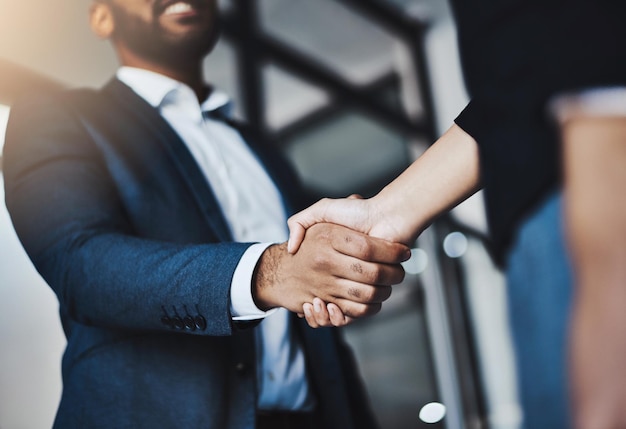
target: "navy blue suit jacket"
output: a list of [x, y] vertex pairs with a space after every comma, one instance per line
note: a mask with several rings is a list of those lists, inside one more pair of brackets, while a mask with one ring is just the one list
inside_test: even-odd
[[[57, 295], [67, 344], [62, 363], [64, 388], [54, 427], [62, 428], [194, 428], [241, 429], [254, 427], [256, 398], [254, 329], [233, 325], [229, 311], [229, 288], [235, 267], [250, 243], [234, 243], [217, 201], [185, 145], [159, 113], [125, 85], [114, 79], [101, 90], [76, 90], [25, 100], [12, 108], [7, 132], [4, 167], [7, 206], [19, 237], [33, 263]], [[294, 317], [298, 335], [304, 346], [312, 383], [327, 428], [366, 428], [374, 425], [351, 355], [334, 329], [312, 330]], [[283, 195], [286, 212], [300, 208], [302, 196], [295, 176], [280, 155], [240, 130]]]

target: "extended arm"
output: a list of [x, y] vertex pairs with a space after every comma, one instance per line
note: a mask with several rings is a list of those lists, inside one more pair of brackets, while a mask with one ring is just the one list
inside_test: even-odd
[[[146, 195], [139, 190], [142, 182], [150, 182], [148, 177], [130, 177], [119, 186], [115, 182], [102, 154], [70, 108], [55, 98], [15, 104], [9, 123], [4, 161], [6, 202], [18, 235], [35, 266], [58, 296], [62, 313], [72, 320], [85, 324], [120, 329], [172, 330], [161, 322], [164, 316], [202, 315], [208, 323], [205, 330], [196, 330], [190, 333], [206, 335], [228, 335], [233, 331], [229, 310], [229, 293], [231, 277], [240, 258], [249, 245], [240, 243], [195, 244], [191, 236], [180, 238], [180, 219], [175, 210], [181, 210], [163, 203], [144, 215], [132, 217], [130, 205], [139, 204]], [[161, 228], [149, 227], [158, 218], [172, 219]], [[110, 166], [119, 171], [133, 171], [122, 164]], [[126, 202], [122, 202], [121, 189], [132, 196]]]
[[563, 128], [566, 230], [577, 283], [571, 332], [571, 360], [574, 420], [577, 428], [591, 429], [624, 427], [626, 423], [626, 368], [623, 363], [626, 358], [626, 231], [626, 200], [623, 193], [626, 188], [626, 118], [586, 118], [582, 117], [567, 122]]
[[[323, 199], [309, 208], [291, 217], [288, 222], [290, 229], [289, 252], [296, 253], [307, 229], [318, 222], [330, 222], [346, 226], [373, 236], [410, 245], [419, 234], [440, 214], [452, 208], [477, 191], [480, 187], [480, 175], [478, 145], [473, 138], [456, 125], [454, 125], [445, 133], [401, 175], [389, 184], [377, 195], [369, 199]], [[340, 326], [348, 323], [352, 320], [331, 304], [326, 308], [318, 298], [312, 304], [306, 303], [302, 311], [311, 326]]]
[[478, 147], [474, 139], [454, 124], [450, 129], [439, 138], [432, 146], [398, 177], [384, 188], [380, 193], [369, 199], [323, 199], [309, 208], [291, 217], [288, 222], [290, 228], [289, 251], [295, 254], [307, 228], [319, 222], [330, 222], [346, 226], [370, 235], [391, 241], [409, 244], [440, 214], [452, 208], [478, 190], [480, 186], [479, 160]]
[[[171, 330], [162, 318], [202, 315], [207, 320], [206, 328], [188, 332], [206, 335], [230, 335], [233, 326], [229, 309], [231, 283], [236, 267], [249, 244], [232, 242], [198, 244], [197, 230], [205, 221], [194, 218], [193, 229], [186, 228], [183, 208], [163, 198], [151, 205], [150, 213], [132, 208], [149, 194], [161, 195], [159, 186], [143, 186], [141, 182], [152, 183], [148, 176], [132, 177], [138, 169], [126, 169], [122, 164], [127, 158], [117, 157], [105, 163], [103, 152], [95, 145], [93, 133], [88, 133], [71, 109], [58, 102], [41, 100], [36, 103], [16, 106], [13, 110], [7, 137], [5, 178], [7, 204], [20, 239], [36, 267], [58, 296], [62, 312], [73, 320], [86, 324], [121, 329]], [[404, 246], [371, 239], [353, 231], [337, 232], [340, 227], [327, 225], [316, 228], [323, 233], [309, 235], [303, 248], [311, 250], [295, 257], [287, 254], [286, 245], [269, 247], [257, 265], [259, 284], [258, 302], [264, 308], [282, 306], [290, 309], [301, 308], [303, 300], [313, 293], [338, 303], [349, 314], [360, 315], [371, 314], [389, 294], [388, 285], [402, 280], [403, 272], [398, 263], [408, 257], [408, 250]], [[348, 244], [334, 243], [329, 238], [341, 238]], [[256, 293], [256, 285], [250, 284], [251, 292]], [[158, 219], [158, 227], [148, 227]], [[194, 205], [184, 210], [193, 211]]]

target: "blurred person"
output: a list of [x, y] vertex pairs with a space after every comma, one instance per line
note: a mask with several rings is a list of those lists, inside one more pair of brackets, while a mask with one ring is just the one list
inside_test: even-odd
[[62, 362], [63, 390], [54, 428], [209, 428], [220, 429], [287, 428], [374, 428], [376, 424], [351, 355], [336, 330], [312, 330], [292, 313], [315, 296], [340, 303], [347, 314], [358, 317], [375, 313], [404, 274], [399, 262], [408, 257], [410, 249], [335, 225], [323, 224], [311, 229], [296, 256], [287, 253], [285, 239], [287, 214], [305, 206], [305, 196], [289, 166], [271, 147], [226, 117], [228, 97], [203, 82], [202, 62], [218, 38], [216, 0], [93, 0], [90, 10], [90, 25], [97, 36], [111, 41], [122, 67], [102, 90], [79, 89], [32, 97], [13, 105], [7, 130], [4, 162], [6, 201], [16, 231], [31, 260], [58, 297], [67, 345]]
[[[306, 228], [322, 221], [345, 225], [377, 237], [410, 244], [434, 219], [480, 189], [484, 189], [493, 257], [506, 272], [509, 316], [517, 363], [520, 397], [526, 428], [616, 429], [626, 427], [626, 311], [626, 199], [621, 195], [626, 186], [626, 2], [614, 1], [555, 0], [527, 1], [453, 0], [463, 69], [471, 101], [448, 130], [396, 180], [371, 199], [324, 200], [290, 219], [290, 252], [295, 252]], [[304, 306], [311, 326], [343, 325], [351, 321], [331, 302], [320, 312], [310, 312], [311, 303]]]

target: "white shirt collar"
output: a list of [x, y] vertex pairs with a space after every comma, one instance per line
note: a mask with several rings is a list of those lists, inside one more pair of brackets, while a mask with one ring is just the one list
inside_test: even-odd
[[[118, 79], [130, 87], [149, 104], [156, 108], [160, 108], [163, 104], [169, 94], [175, 93], [186, 98], [192, 98], [197, 103], [195, 95], [189, 86], [166, 76], [149, 70], [132, 67], [124, 66], [119, 68], [116, 75]], [[232, 102], [227, 94], [215, 88], [199, 106], [203, 112], [211, 112], [221, 110], [228, 116]]]

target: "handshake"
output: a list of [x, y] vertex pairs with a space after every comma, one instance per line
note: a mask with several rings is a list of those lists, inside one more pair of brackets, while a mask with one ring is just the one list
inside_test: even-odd
[[375, 314], [391, 293], [391, 285], [401, 283], [405, 274], [400, 264], [410, 256], [409, 244], [440, 214], [449, 210], [481, 188], [478, 148], [477, 142], [457, 125], [453, 126], [407, 169], [372, 198], [324, 199], [288, 219], [290, 234], [288, 243], [269, 248], [262, 257], [253, 283], [253, 295], [259, 308], [283, 307], [303, 315], [311, 326], [342, 326], [359, 317]]
[[325, 199], [289, 219], [290, 242], [270, 246], [261, 257], [253, 279], [253, 296], [258, 307], [263, 310], [281, 306], [304, 317], [311, 327], [346, 325], [356, 318], [373, 315], [380, 311], [383, 302], [390, 297], [392, 290], [391, 286], [403, 282], [404, 271], [400, 263], [410, 258], [410, 249], [404, 244], [396, 241], [407, 241], [395, 233], [389, 218], [377, 219], [373, 215], [372, 200], [350, 198], [343, 200]]

